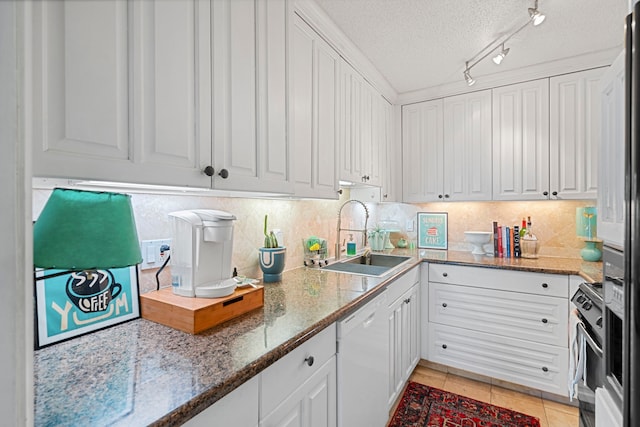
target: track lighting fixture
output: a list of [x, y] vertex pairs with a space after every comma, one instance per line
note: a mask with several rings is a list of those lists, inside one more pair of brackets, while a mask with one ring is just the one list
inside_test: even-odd
[[498, 65], [501, 64], [502, 60], [505, 58], [508, 53], [510, 49], [504, 47], [504, 42], [502, 45], [502, 50], [497, 55], [492, 58], [494, 63]]
[[538, 10], [538, 0], [535, 0], [534, 7], [535, 8], [529, 8], [528, 11], [531, 20], [534, 26], [538, 26], [539, 25], [544, 21], [546, 17], [543, 13]]
[[529, 16], [526, 22], [506, 37], [503, 36], [498, 38], [488, 45], [477, 54], [469, 60], [465, 62], [465, 68], [463, 74], [465, 80], [468, 85], [471, 86], [477, 82], [471, 75], [471, 69], [494, 52], [501, 48], [500, 52], [492, 58], [495, 64], [500, 64], [509, 52], [510, 49], [505, 47], [506, 42], [525, 28], [531, 23], [534, 26], [538, 26], [545, 20], [546, 16], [538, 10], [538, 0], [534, 0], [534, 8], [528, 8], [528, 14]]

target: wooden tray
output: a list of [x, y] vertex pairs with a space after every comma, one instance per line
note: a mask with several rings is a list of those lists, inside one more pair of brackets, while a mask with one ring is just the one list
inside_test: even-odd
[[192, 298], [174, 295], [171, 288], [165, 288], [140, 295], [141, 311], [141, 317], [191, 334], [196, 334], [228, 320], [264, 305], [264, 287], [258, 284], [258, 288], [249, 287], [236, 290], [232, 295], [220, 298]]

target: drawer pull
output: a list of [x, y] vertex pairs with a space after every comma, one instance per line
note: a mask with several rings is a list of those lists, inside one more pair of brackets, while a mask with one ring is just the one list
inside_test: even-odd
[[545, 324], [548, 323], [548, 320], [545, 318], [544, 318], [540, 321], [543, 321], [541, 322]]
[[544, 288], [548, 288], [548, 284], [546, 283], [542, 283], [542, 287]]
[[308, 356], [308, 357], [304, 359], [308, 366], [312, 366], [314, 363], [314, 357], [312, 356]]
[[542, 369], [543, 372], [548, 372], [548, 368], [545, 366], [543, 366]]
[[447, 303], [442, 303], [442, 307], [446, 307], [445, 308], [447, 307]]
[[448, 275], [449, 274], [445, 272], [441, 274], [444, 276], [442, 277], [447, 277]]
[[443, 349], [447, 349], [447, 345], [445, 344], [443, 344], [442, 347]]

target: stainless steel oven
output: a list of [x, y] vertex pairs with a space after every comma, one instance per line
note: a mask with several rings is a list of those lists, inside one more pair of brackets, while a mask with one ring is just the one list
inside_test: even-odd
[[595, 392], [598, 387], [602, 387], [605, 379], [603, 352], [604, 332], [602, 283], [582, 283], [572, 298], [572, 302], [576, 306], [580, 322], [577, 325], [578, 338], [584, 337], [585, 343], [584, 380], [577, 383], [577, 396], [579, 404], [580, 419], [579, 423], [580, 427], [595, 427]]
[[603, 251], [603, 276], [605, 334], [604, 351], [604, 358], [605, 376], [604, 387], [610, 394], [617, 406], [622, 410], [624, 382], [623, 377], [623, 365], [624, 305], [624, 257], [623, 252], [604, 246]]

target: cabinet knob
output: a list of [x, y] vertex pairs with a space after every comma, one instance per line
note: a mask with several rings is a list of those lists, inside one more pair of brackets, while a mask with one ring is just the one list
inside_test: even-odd
[[548, 368], [545, 366], [543, 366], [542, 369], [543, 372], [548, 372]]
[[447, 349], [447, 345], [445, 344], [443, 344], [442, 347], [443, 349]]
[[204, 168], [203, 173], [208, 176], [211, 177], [214, 175], [215, 171], [213, 167], [209, 165]]
[[385, 199], [389, 198], [388, 197], [388, 194], [384, 194], [383, 197]]
[[308, 366], [312, 366], [314, 363], [314, 357], [312, 356], [308, 356], [308, 357], [304, 359]]
[[546, 283], [542, 283], [541, 287], [542, 286], [544, 288], [548, 288], [548, 284]]
[[439, 199], [442, 199], [443, 197], [442, 193], [441, 195], [440, 193], [438, 196]]
[[444, 196], [446, 200], [447, 199], [450, 197], [449, 194], [445, 194]]
[[406, 304], [409, 304], [411, 302], [411, 298], [408, 298], [404, 300], [405, 305]]
[[448, 275], [449, 274], [445, 272], [441, 274], [444, 276], [442, 277], [447, 277]]
[[552, 194], [553, 196], [557, 196], [558, 194], [558, 192], [557, 191], [553, 191]]
[[446, 307], [445, 308], [447, 307], [447, 303], [442, 303], [442, 307]]
[[548, 319], [544, 318], [540, 320], [543, 321], [541, 322], [545, 324], [548, 323]]
[[227, 179], [229, 175], [229, 174], [228, 170], [222, 168], [218, 174], [218, 175], [224, 179]]
[[544, 191], [543, 194], [544, 196], [548, 196], [549, 192], [548, 194], [548, 191]]
[[343, 189], [339, 189], [338, 191], [337, 189], [337, 193], [341, 195], [343, 194]]

